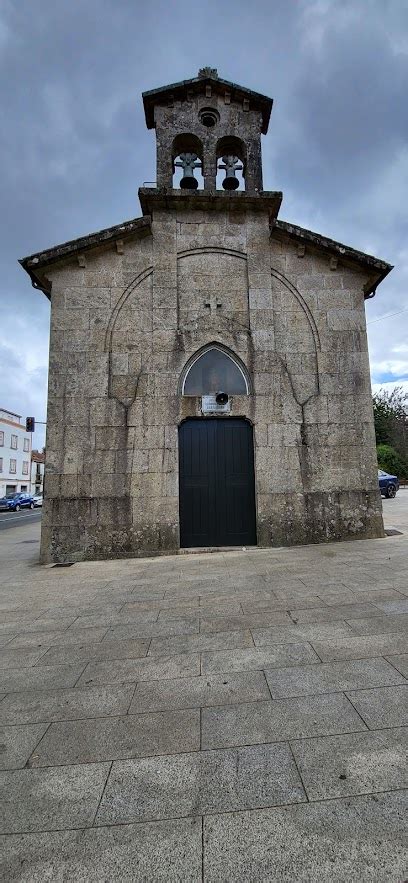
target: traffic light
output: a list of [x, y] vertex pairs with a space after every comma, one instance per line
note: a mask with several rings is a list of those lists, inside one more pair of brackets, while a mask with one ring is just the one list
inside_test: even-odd
[[35, 429], [35, 418], [33, 417], [27, 417], [26, 420], [26, 432], [34, 433]]

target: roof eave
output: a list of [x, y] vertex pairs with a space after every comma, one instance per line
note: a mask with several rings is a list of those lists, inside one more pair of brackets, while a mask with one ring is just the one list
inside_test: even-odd
[[151, 232], [151, 222], [149, 217], [140, 217], [61, 244], [41, 252], [33, 254], [19, 260], [20, 264], [30, 277], [33, 287], [42, 291], [50, 300], [51, 290], [51, 284], [47, 278], [45, 271], [47, 267], [112, 242], [127, 239], [137, 233], [145, 236]]
[[366, 299], [373, 297], [378, 286], [393, 269], [392, 265], [376, 257], [357, 250], [344, 244], [306, 229], [282, 220], [277, 220], [273, 232], [283, 236], [288, 236], [298, 242], [309, 245], [309, 247], [324, 251], [339, 258], [344, 264], [356, 265], [367, 271], [369, 275], [364, 288], [364, 295]]
[[147, 129], [155, 128], [154, 113], [154, 107], [166, 98], [181, 92], [192, 91], [202, 91], [204, 86], [210, 86], [215, 90], [223, 89], [229, 91], [236, 99], [240, 96], [248, 98], [254, 105], [258, 105], [262, 112], [262, 134], [267, 134], [273, 103], [273, 99], [235, 83], [219, 78], [209, 77], [198, 77], [182, 81], [142, 93]]

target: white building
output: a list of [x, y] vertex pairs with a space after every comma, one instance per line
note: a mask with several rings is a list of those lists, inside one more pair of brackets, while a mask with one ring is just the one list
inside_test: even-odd
[[34, 449], [31, 453], [31, 493], [39, 494], [43, 493], [45, 458], [45, 453]]
[[21, 491], [30, 492], [31, 488], [30, 466], [31, 460], [31, 440], [30, 433], [26, 433], [25, 426], [21, 421], [21, 416], [4, 409], [0, 409], [0, 496]]

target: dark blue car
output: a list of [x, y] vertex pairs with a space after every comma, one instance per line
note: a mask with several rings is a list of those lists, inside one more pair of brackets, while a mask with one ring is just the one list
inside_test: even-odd
[[398, 491], [399, 487], [399, 481], [397, 476], [391, 475], [384, 471], [379, 469], [378, 472], [379, 486], [381, 494], [382, 495], [388, 498], [392, 498], [396, 496], [396, 492]]
[[35, 504], [32, 495], [27, 493], [14, 493], [16, 494], [8, 495], [0, 499], [0, 509], [10, 511], [18, 511], [22, 508], [28, 508], [33, 509]]

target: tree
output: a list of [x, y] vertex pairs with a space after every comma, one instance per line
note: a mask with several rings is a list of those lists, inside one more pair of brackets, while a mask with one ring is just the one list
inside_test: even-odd
[[373, 406], [378, 459], [379, 465], [387, 471], [404, 478], [408, 477], [408, 393], [405, 393], [402, 387], [396, 387], [390, 391], [382, 389], [373, 396]]

